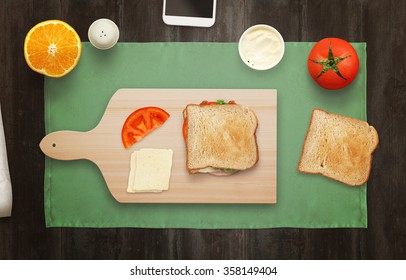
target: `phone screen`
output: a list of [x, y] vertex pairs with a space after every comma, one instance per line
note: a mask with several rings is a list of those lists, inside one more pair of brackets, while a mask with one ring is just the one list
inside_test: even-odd
[[171, 16], [191, 17], [212, 18], [213, 16], [213, 8], [214, 0], [166, 0], [166, 9], [165, 14]]

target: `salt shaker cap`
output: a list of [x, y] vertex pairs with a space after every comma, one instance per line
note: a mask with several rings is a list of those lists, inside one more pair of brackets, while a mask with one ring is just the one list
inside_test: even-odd
[[93, 22], [90, 26], [88, 32], [88, 36], [89, 40], [94, 47], [104, 50], [112, 48], [117, 42], [119, 37], [119, 30], [117, 26], [114, 22], [110, 20], [105, 18], [101, 18]]

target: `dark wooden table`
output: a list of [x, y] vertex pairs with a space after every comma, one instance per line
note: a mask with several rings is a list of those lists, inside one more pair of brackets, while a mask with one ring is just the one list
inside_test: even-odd
[[[50, 0], [3, 0], [0, 4], [0, 99], [7, 145], [10, 173], [12, 179], [14, 200], [12, 217], [0, 219], [0, 259], [406, 259], [406, 79], [406, 0], [394, 0], [218, 0], [216, 24], [211, 28], [171, 27], [161, 22], [162, 0], [127, 1], [123, 0], [54, 1]], [[28, 30], [38, 22], [48, 19], [60, 19], [68, 22], [77, 30], [82, 40], [87, 41], [87, 29], [93, 21], [103, 17], [110, 18], [120, 27], [120, 42], [179, 41], [236, 42], [247, 27], [259, 23], [269, 24], [277, 28], [283, 35], [286, 41], [317, 41], [325, 37], [340, 37], [353, 42], [367, 42], [368, 64], [367, 88], [368, 94], [368, 121], [379, 131], [380, 145], [375, 153], [372, 172], [368, 186], [368, 229], [284, 229], [236, 230], [157, 229], [109, 229], [45, 228], [43, 200], [44, 156], [37, 146], [44, 135], [44, 78], [30, 70], [25, 62], [23, 54], [23, 41]]]

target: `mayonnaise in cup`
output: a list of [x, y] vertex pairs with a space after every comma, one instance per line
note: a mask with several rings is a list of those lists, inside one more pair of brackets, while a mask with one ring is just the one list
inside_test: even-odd
[[248, 28], [242, 35], [239, 41], [239, 54], [244, 63], [255, 70], [267, 70], [276, 66], [281, 60], [284, 54], [285, 46], [283, 38], [277, 30], [269, 25], [260, 24]]

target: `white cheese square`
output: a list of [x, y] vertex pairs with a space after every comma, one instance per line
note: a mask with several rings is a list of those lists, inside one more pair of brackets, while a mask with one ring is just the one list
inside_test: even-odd
[[169, 183], [171, 172], [173, 151], [169, 149], [142, 149], [131, 154], [130, 172], [127, 191], [131, 193], [138, 192], [160, 192], [169, 188]]

